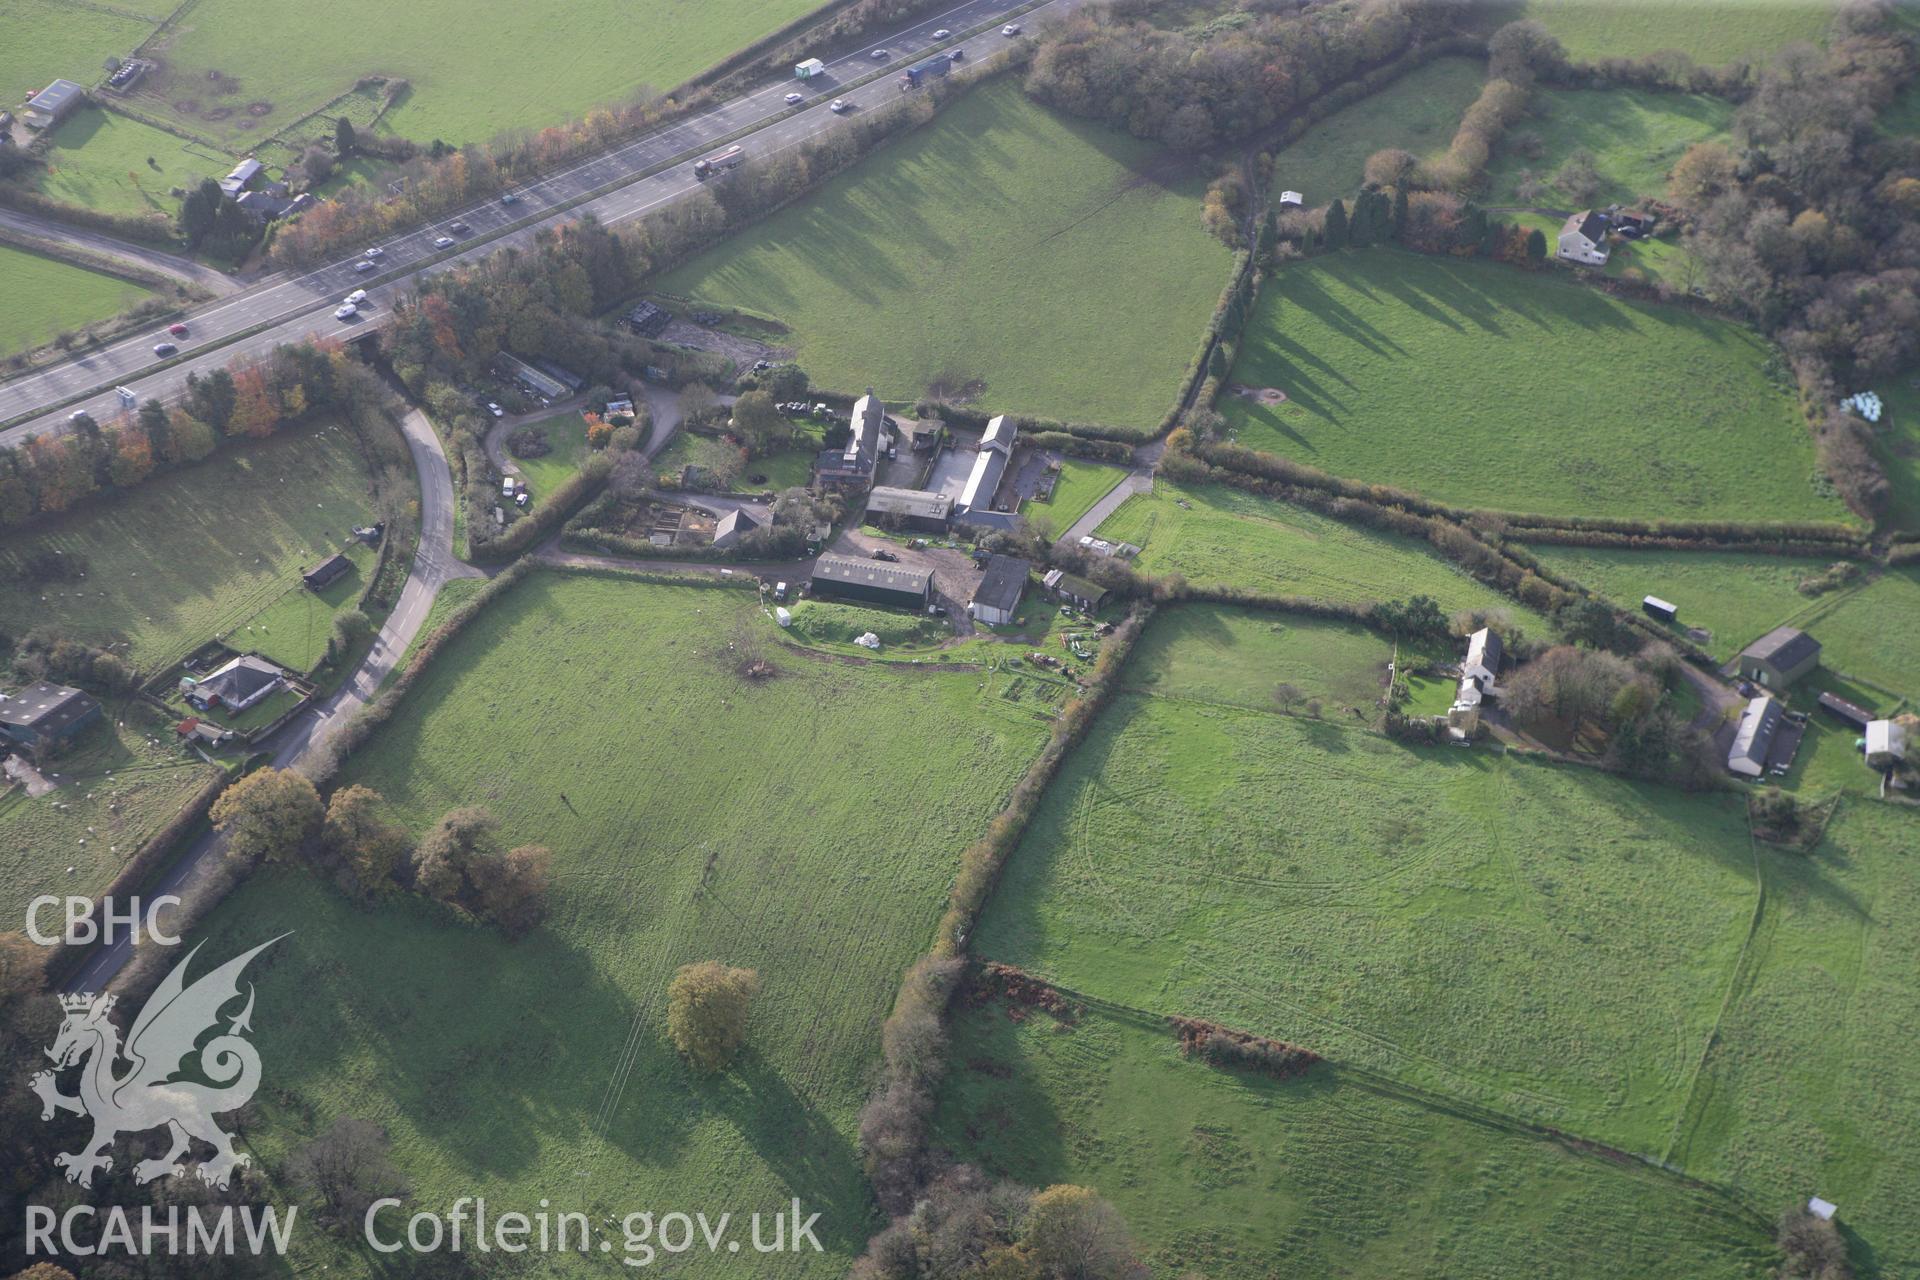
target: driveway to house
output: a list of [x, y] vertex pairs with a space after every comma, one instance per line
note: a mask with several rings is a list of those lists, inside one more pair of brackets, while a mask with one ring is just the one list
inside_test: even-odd
[[[362, 665], [330, 696], [293, 719], [269, 740], [275, 768], [295, 767], [311, 760], [337, 727], [368, 702], [418, 634], [441, 585], [456, 578], [486, 576], [482, 571], [458, 561], [452, 553], [454, 488], [449, 467], [437, 433], [421, 410], [409, 409], [401, 425], [421, 483], [421, 531], [409, 578]], [[147, 898], [180, 893], [195, 882], [221, 854], [225, 842], [210, 830], [198, 837], [163, 875], [143, 892]], [[101, 991], [127, 963], [132, 949], [124, 939], [92, 954], [65, 986], [68, 991]]]
[[1736, 710], [1744, 706], [1746, 702], [1734, 687], [1714, 678], [1691, 663], [1682, 660], [1678, 668], [1681, 677], [1694, 687], [1701, 703], [1701, 709], [1689, 723], [1689, 727], [1703, 733], [1711, 739], [1720, 758], [1724, 761], [1737, 731]]
[[505, 448], [505, 440], [515, 428], [533, 422], [542, 421], [570, 411], [578, 411], [585, 403], [584, 396], [578, 396], [532, 412], [495, 419], [484, 436], [483, 446], [490, 463], [503, 475], [521, 475], [520, 468]]
[[1085, 513], [1064, 533], [1056, 539], [1056, 546], [1063, 547], [1076, 545], [1082, 536], [1089, 536], [1131, 496], [1152, 491], [1154, 473], [1149, 469], [1131, 471]]
[[199, 288], [216, 297], [225, 297], [248, 286], [218, 270], [190, 259], [51, 220], [9, 209], [0, 209], [0, 225], [30, 239], [79, 248], [115, 262], [165, 275], [184, 284]]

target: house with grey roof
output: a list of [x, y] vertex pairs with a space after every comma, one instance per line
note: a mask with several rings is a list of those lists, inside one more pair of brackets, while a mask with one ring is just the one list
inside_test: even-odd
[[1556, 256], [1563, 260], [1590, 266], [1603, 266], [1608, 262], [1610, 251], [1607, 244], [1608, 223], [1606, 214], [1593, 210], [1570, 214], [1558, 234]]
[[181, 691], [187, 702], [202, 711], [220, 708], [230, 714], [242, 712], [255, 705], [285, 684], [285, 673], [272, 663], [254, 654], [243, 654], [235, 657], [202, 679], [183, 678]]
[[1770, 689], [1784, 689], [1814, 669], [1819, 663], [1820, 643], [1806, 633], [1790, 626], [1782, 626], [1774, 629], [1742, 650], [1737, 661], [1740, 676]]

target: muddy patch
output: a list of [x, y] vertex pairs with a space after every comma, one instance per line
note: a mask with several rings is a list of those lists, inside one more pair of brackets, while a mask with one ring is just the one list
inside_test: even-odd
[[1257, 387], [1236, 383], [1229, 386], [1229, 394], [1261, 405], [1276, 406], [1286, 402], [1288, 398], [1284, 391], [1273, 387]]
[[926, 394], [928, 399], [954, 405], [964, 405], [976, 402], [985, 392], [988, 383], [983, 379], [955, 372], [946, 372], [927, 383]]
[[249, 116], [259, 118], [271, 114], [274, 109], [274, 104], [268, 101], [254, 101], [246, 105], [245, 110]]

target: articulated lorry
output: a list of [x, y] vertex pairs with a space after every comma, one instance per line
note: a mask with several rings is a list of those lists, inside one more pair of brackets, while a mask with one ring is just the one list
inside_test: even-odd
[[902, 91], [920, 88], [926, 80], [947, 75], [951, 67], [949, 55], [942, 54], [907, 69], [900, 78], [899, 84]]
[[743, 148], [736, 144], [698, 160], [694, 163], [693, 171], [696, 178], [704, 179], [713, 175], [736, 167], [742, 163], [744, 156]]

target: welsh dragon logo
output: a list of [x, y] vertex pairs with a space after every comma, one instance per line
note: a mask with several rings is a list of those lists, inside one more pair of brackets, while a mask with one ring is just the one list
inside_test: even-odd
[[[109, 1016], [117, 1000], [113, 995], [78, 994], [59, 997], [66, 1017], [48, 1054], [56, 1069], [37, 1072], [29, 1082], [43, 1102], [43, 1121], [63, 1111], [93, 1119], [92, 1137], [76, 1152], [56, 1154], [54, 1161], [72, 1182], [90, 1188], [95, 1171], [112, 1169], [111, 1149], [116, 1136], [167, 1128], [172, 1144], [164, 1156], [140, 1161], [134, 1169], [137, 1182], [183, 1173], [192, 1138], [213, 1147], [215, 1154], [195, 1171], [209, 1185], [226, 1189], [235, 1168], [249, 1164], [250, 1157], [233, 1151], [231, 1137], [214, 1120], [215, 1114], [235, 1111], [250, 1100], [261, 1081], [259, 1051], [246, 1039], [255, 999], [248, 983], [245, 1006], [228, 1020], [226, 1030], [198, 1044], [205, 1032], [218, 1029], [222, 1009], [240, 996], [239, 978], [248, 963], [278, 937], [225, 963], [188, 986], [184, 975], [199, 946], [174, 966], [135, 1018], [124, 1045]], [[54, 1073], [83, 1063], [77, 1096], [60, 1093]], [[199, 1074], [214, 1084], [176, 1079], [197, 1046]], [[121, 1075], [114, 1072], [123, 1060], [128, 1067]]]

